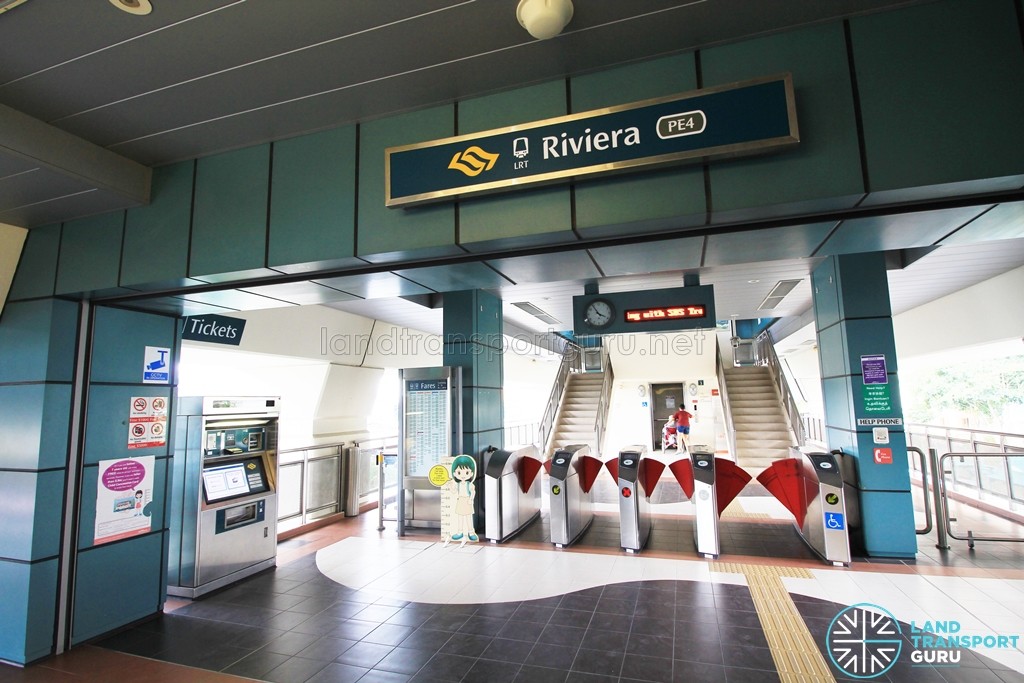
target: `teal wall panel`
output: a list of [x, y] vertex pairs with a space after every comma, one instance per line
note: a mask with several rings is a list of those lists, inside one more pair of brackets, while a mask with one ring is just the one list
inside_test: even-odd
[[[797, 205], [804, 209], [822, 210], [851, 207], [864, 193], [854, 102], [843, 27], [839, 22], [701, 50], [701, 67], [705, 88], [785, 73], [792, 74], [801, 142], [796, 148], [736, 161], [716, 161], [710, 164], [713, 221], [746, 217], [754, 210], [761, 216], [772, 205]], [[769, 209], [774, 214], [782, 208]]]
[[3, 317], [0, 321], [0, 352], [4, 361], [0, 366], [0, 383], [44, 381], [59, 382], [70, 382], [72, 378], [77, 327], [78, 305], [72, 302], [56, 299], [39, 300], [9, 303], [4, 307]]
[[811, 283], [814, 294], [813, 303], [816, 330], [820, 331], [839, 322], [841, 318], [841, 309], [839, 299], [839, 291], [834, 259], [827, 259], [811, 272]]
[[826, 425], [830, 427], [854, 431], [852, 385], [849, 376], [822, 378], [822, 391]]
[[[95, 534], [97, 489], [99, 470], [99, 466], [91, 465], [83, 468], [81, 486], [84, 494], [80, 499], [78, 549], [83, 550], [94, 547]], [[151, 532], [159, 532], [166, 528], [167, 511], [163, 493], [166, 487], [169, 458], [159, 458], [154, 461], [152, 501], [144, 507], [144, 515], [150, 519]]]
[[79, 554], [74, 597], [74, 615], [71, 640], [74, 645], [157, 612], [161, 607], [163, 591], [163, 534], [153, 534], [93, 548]]
[[127, 210], [121, 268], [121, 285], [129, 287], [139, 285], [179, 285], [187, 283], [189, 250], [189, 234], [191, 226], [193, 189], [195, 161], [188, 161], [154, 169], [152, 183], [150, 204]]
[[891, 310], [888, 288], [888, 281], [885, 260], [877, 253], [839, 255], [835, 257], [839, 273], [837, 277], [841, 317], [845, 319], [878, 316], [890, 318]]
[[875, 491], [861, 491], [861, 504], [862, 530], [865, 545], [872, 556], [879, 557], [914, 558], [917, 545], [913, 507], [907, 504], [908, 494], [903, 492]]
[[55, 294], [67, 294], [117, 289], [119, 276], [124, 222], [124, 212], [115, 212], [64, 223], [63, 227]]
[[64, 467], [67, 460], [67, 441], [70, 418], [71, 384], [37, 384], [0, 385], [0, 432], [3, 436], [2, 466], [6, 468], [30, 470]]
[[462, 253], [455, 245], [455, 208], [450, 202], [410, 208], [389, 208], [385, 206], [384, 168], [385, 148], [428, 141], [454, 135], [454, 106], [443, 106], [367, 123], [360, 127], [358, 216], [357, 239], [357, 255], [372, 262], [385, 262], [415, 257], [425, 257]]
[[892, 463], [876, 463], [874, 459], [874, 449], [880, 445], [874, 444], [872, 433], [868, 431], [858, 433], [856, 446], [854, 450], [847, 451], [858, 455], [859, 486], [865, 490], [910, 491], [911, 487], [905, 434], [900, 427], [890, 427], [889, 432], [890, 443], [880, 446], [892, 450]]
[[344, 267], [360, 263], [355, 257], [356, 127], [350, 126], [274, 143], [268, 255], [268, 264], [275, 269], [291, 273], [335, 267]]
[[[576, 227], [581, 234], [594, 237], [616, 234], [627, 234], [669, 227], [685, 227], [704, 223], [706, 208], [703, 168], [697, 165], [578, 182], [575, 187]], [[576, 113], [692, 91], [698, 86], [694, 54], [688, 53], [572, 78], [570, 83], [572, 112]], [[671, 226], [661, 223], [671, 218]]]
[[[1008, 176], [1021, 176], [1020, 150], [1024, 148], [1024, 128], [1019, 124], [1024, 107], [1024, 59], [1018, 15], [1011, 0], [947, 0], [851, 19], [850, 29], [863, 121], [865, 151], [872, 193], [887, 191]], [[919, 195], [896, 194], [889, 199], [911, 198]], [[948, 193], [951, 188], [938, 188], [936, 193]]]
[[57, 267], [61, 233], [61, 226], [58, 224], [29, 230], [8, 296], [8, 301], [40, 297], [52, 296], [55, 290]]
[[85, 464], [94, 464], [101, 460], [124, 457], [147, 455], [163, 455], [169, 453], [167, 445], [129, 450], [128, 444], [130, 407], [133, 397], [163, 397], [169, 402], [172, 387], [159, 385], [141, 385], [129, 386], [107, 385], [92, 385], [89, 391], [85, 446]]
[[[91, 382], [116, 382], [142, 384], [146, 346], [169, 348], [173, 351], [178, 323], [177, 319], [165, 316], [100, 306], [95, 309], [95, 322], [93, 340], [93, 352], [90, 376]], [[167, 355], [168, 368], [173, 368], [177, 358]]]
[[818, 354], [821, 378], [843, 377], [849, 373], [849, 367], [847, 363], [848, 354], [845, 345], [845, 338], [842, 325], [832, 325], [818, 332]]
[[272, 273], [264, 270], [267, 232], [267, 206], [269, 186], [270, 144], [243, 149], [201, 159], [197, 162], [189, 275], [203, 280], [218, 281], [240, 277]]
[[64, 472], [60, 470], [44, 472], [19, 472], [0, 470], [0, 500], [4, 500], [4, 533], [0, 535], [0, 557], [27, 562], [54, 556], [58, 554], [62, 514]]
[[891, 317], [852, 319], [846, 321], [843, 327], [844, 344], [843, 348], [848, 355], [846, 361], [847, 366], [855, 376], [861, 371], [861, 356], [881, 354], [885, 355], [887, 372], [891, 375], [897, 371], [897, 357], [892, 327]]
[[[536, 189], [465, 200], [459, 203], [459, 242], [471, 251], [503, 247], [534, 245], [573, 240], [570, 192], [566, 185], [550, 188]], [[563, 116], [567, 113], [566, 82], [559, 80], [503, 93], [462, 101], [458, 108], [458, 131], [460, 135]]]
[[0, 584], [4, 589], [4, 598], [0, 602], [0, 659], [22, 664], [26, 664], [52, 654], [54, 647], [54, 618], [58, 588], [57, 584], [58, 564], [56, 559], [32, 564], [0, 560]]

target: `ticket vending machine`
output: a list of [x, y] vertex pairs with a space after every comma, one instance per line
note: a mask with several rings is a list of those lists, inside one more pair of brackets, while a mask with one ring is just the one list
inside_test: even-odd
[[178, 399], [175, 435], [168, 574], [168, 594], [177, 596], [195, 598], [275, 565], [277, 542], [277, 440], [280, 397], [186, 397]]

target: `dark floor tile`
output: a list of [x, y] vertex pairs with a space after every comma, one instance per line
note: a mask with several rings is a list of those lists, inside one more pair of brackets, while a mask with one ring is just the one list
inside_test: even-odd
[[439, 651], [448, 654], [453, 654], [471, 657], [479, 657], [491, 643], [494, 637], [484, 635], [455, 633]]
[[593, 616], [593, 611], [587, 611], [567, 609], [561, 607], [556, 609], [549, 620], [548, 625], [560, 625], [584, 628], [588, 627]]
[[624, 656], [623, 652], [586, 649], [581, 648], [577, 653], [571, 671], [616, 677], [620, 676]]
[[678, 660], [673, 661], [673, 683], [727, 683], [725, 667], [719, 664], [709, 664]]
[[264, 627], [278, 629], [283, 631], [287, 631], [299, 626], [313, 617], [313, 615], [285, 611], [266, 620], [263, 624]]
[[725, 665], [721, 644], [717, 638], [707, 641], [699, 641], [695, 640], [681, 641], [677, 636], [674, 644], [673, 657], [677, 660], [683, 660], [691, 663]]
[[163, 633], [135, 628], [121, 632], [97, 642], [97, 646], [143, 657], [153, 657], [159, 652], [166, 649], [168, 637]]
[[608, 631], [590, 628], [586, 633], [580, 647], [588, 649], [624, 653], [629, 639], [629, 633], [624, 631]]
[[675, 623], [672, 619], [653, 618], [634, 616], [631, 629], [631, 634], [643, 634], [673, 637]]
[[508, 623], [507, 619], [481, 616], [471, 616], [458, 630], [459, 633], [466, 633], [478, 635], [494, 636], [498, 634], [504, 626]]
[[579, 648], [574, 646], [566, 646], [552, 645], [542, 642], [534, 646], [525, 663], [536, 666], [567, 671], [571, 668]]
[[771, 653], [770, 649], [745, 645], [733, 642], [723, 641], [721, 646], [723, 654], [724, 662], [731, 666], [772, 671], [776, 671], [776, 665]]
[[262, 679], [271, 683], [303, 683], [327, 666], [328, 662], [292, 657], [263, 675]]
[[474, 616], [479, 616], [503, 619], [507, 619], [512, 616], [520, 606], [522, 602], [505, 602], [501, 603], [490, 603], [479, 605], [477, 609], [474, 613]]
[[726, 679], [727, 683], [772, 683], [780, 681], [780, 677], [776, 672], [757, 669], [750, 669], [727, 666], [725, 670]]
[[[342, 619], [353, 618], [357, 614], [367, 609], [367, 606], [359, 603], [344, 601], [336, 601], [320, 613], [324, 615]], [[371, 618], [366, 621], [373, 621]]]
[[359, 642], [349, 648], [339, 655], [335, 660], [340, 663], [367, 668], [372, 668], [393, 650], [391, 646], [365, 642]]
[[402, 647], [426, 650], [433, 652], [438, 652], [453, 635], [453, 632], [428, 629], [421, 627], [415, 631], [407, 638], [402, 642]]
[[538, 642], [547, 645], [556, 645], [574, 647], [578, 648], [581, 644], [587, 631], [585, 628], [549, 624], [543, 630]]
[[399, 608], [403, 608], [411, 604], [409, 601], [385, 596], [377, 599], [373, 604]]
[[609, 613], [595, 612], [589, 624], [589, 629], [594, 629], [611, 631], [630, 632], [633, 619], [629, 616]]
[[671, 659], [673, 655], [674, 642], [672, 636], [667, 636], [644, 634], [632, 632], [627, 643], [626, 654], [633, 655], [659, 657]]
[[292, 656], [315, 642], [321, 637], [317, 635], [291, 631], [285, 633], [279, 637], [274, 639], [265, 645], [263, 649], [270, 652]]
[[462, 683], [512, 683], [521, 668], [521, 664], [481, 659], [476, 662], [462, 679]]
[[411, 680], [411, 676], [404, 674], [388, 671], [382, 671], [378, 669], [374, 669], [365, 674], [362, 678], [359, 679], [359, 683], [407, 683]]
[[233, 639], [228, 644], [235, 646], [254, 650], [262, 647], [268, 643], [284, 634], [286, 631], [281, 629], [261, 627], [250, 627]]
[[599, 601], [595, 609], [596, 612], [616, 615], [623, 615], [628, 617], [632, 617], [635, 607], [635, 600], [628, 600], [602, 597]]
[[510, 620], [531, 622], [545, 624], [548, 622], [555, 610], [555, 607], [533, 605], [523, 603], [509, 618]]
[[339, 624], [329, 632], [331, 636], [358, 641], [363, 639], [380, 625], [373, 622], [365, 622], [354, 620], [348, 620]]
[[309, 614], [319, 614], [335, 605], [339, 601], [333, 596], [308, 596], [302, 601], [291, 607], [286, 611]]
[[673, 659], [627, 653], [623, 660], [621, 674], [622, 678], [626, 678], [659, 683], [673, 683]]
[[439, 612], [431, 616], [427, 621], [423, 623], [422, 627], [434, 630], [455, 631], [462, 627], [469, 618], [469, 615], [455, 614], [447, 614]]
[[289, 659], [289, 655], [275, 653], [264, 650], [259, 650], [221, 670], [225, 673], [248, 678], [261, 679], [265, 674]]
[[366, 606], [351, 617], [358, 620], [379, 623], [383, 623], [396, 614], [400, 608], [374, 604]]
[[494, 638], [485, 650], [480, 656], [481, 658], [521, 664], [525, 662], [533, 647], [533, 642], [506, 639], [502, 638]]
[[319, 614], [315, 615], [306, 615], [307, 619], [289, 629], [290, 631], [315, 635], [322, 635], [330, 633], [347, 621], [344, 619]]
[[753, 611], [727, 610], [722, 609], [717, 611], [716, 615], [719, 625], [733, 626], [747, 628], [758, 629], [762, 629], [761, 621], [757, 613]]
[[320, 660], [329, 662], [334, 660], [340, 655], [356, 644], [356, 641], [349, 640], [330, 637], [323, 637], [308, 646], [294, 655], [303, 658]]
[[375, 643], [394, 646], [398, 646], [417, 629], [412, 627], [389, 624], [382, 624], [361, 639], [365, 642]]
[[734, 626], [723, 624], [719, 624], [719, 631], [722, 643], [733, 643], [755, 647], [768, 647], [766, 636], [761, 628], [751, 628]]
[[565, 683], [617, 683], [619, 680], [617, 676], [612, 676], [593, 674], [577, 671], [570, 671], [566, 679]]
[[648, 602], [638, 602], [633, 613], [634, 617], [672, 619], [674, 618], [674, 607], [672, 603], [656, 602]]
[[594, 612], [599, 600], [599, 596], [582, 595], [578, 593], [572, 593], [563, 596], [558, 606], [561, 609], [567, 609]]
[[476, 661], [472, 658], [438, 653], [424, 665], [413, 680], [420, 680], [460, 681]]
[[433, 614], [409, 609], [401, 609], [386, 621], [386, 623], [398, 625], [410, 626], [416, 628], [425, 623]]
[[368, 669], [342, 664], [332, 663], [307, 680], [307, 683], [354, 683], [362, 679], [364, 675], [368, 673]]
[[949, 667], [947, 668], [942, 668], [940, 672], [943, 678], [950, 683], [1001, 683], [1001, 679], [997, 673], [987, 668], [983, 669], [964, 667], [959, 668], [955, 667]]
[[525, 621], [516, 621], [510, 620], [506, 624], [497, 634], [498, 638], [518, 640], [533, 643], [537, 641], [543, 628], [543, 625], [535, 622]]
[[569, 672], [566, 670], [546, 668], [537, 666], [524, 665], [522, 667], [514, 680], [514, 683], [565, 683], [567, 677]]
[[374, 669], [404, 674], [413, 675], [417, 672], [434, 656], [435, 652], [426, 650], [396, 647], [375, 665]]
[[1024, 674], [1016, 671], [1004, 670], [994, 670], [994, 672], [999, 678], [999, 679], [1005, 683], [1024, 683]]

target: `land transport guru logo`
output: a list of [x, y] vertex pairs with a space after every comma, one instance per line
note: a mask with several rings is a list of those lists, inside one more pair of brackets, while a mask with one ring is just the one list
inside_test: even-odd
[[884, 608], [868, 603], [861, 603], [842, 609], [832, 621], [826, 634], [826, 648], [833, 664], [850, 678], [865, 679], [875, 678], [884, 674], [896, 664], [908, 641], [911, 666], [931, 666], [946, 667], [959, 666], [963, 648], [984, 649], [1017, 649], [1020, 635], [962, 634], [960, 622], [953, 620], [926, 621], [919, 625], [911, 620], [909, 632], [905, 637], [899, 621]]

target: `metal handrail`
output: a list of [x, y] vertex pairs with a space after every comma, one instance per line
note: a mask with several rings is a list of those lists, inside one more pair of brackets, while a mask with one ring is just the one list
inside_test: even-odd
[[774, 382], [786, 411], [790, 427], [798, 446], [806, 445], [806, 439], [803, 429], [802, 416], [787, 379], [775, 350], [770, 334], [766, 331], [758, 335], [755, 344], [755, 363], [768, 366], [773, 377]]
[[610, 355], [606, 347], [602, 347], [602, 367], [604, 374], [594, 427], [597, 451], [596, 456], [601, 457], [607, 425], [607, 418], [610, 407], [610, 398], [614, 377], [614, 373], [611, 366]]
[[978, 447], [996, 449], [1001, 453], [1024, 453], [1024, 434], [975, 429], [968, 427], [952, 427], [941, 425], [932, 425], [920, 423], [909, 423], [905, 426], [908, 442], [915, 437], [925, 439], [924, 448], [932, 447], [932, 440], [937, 439], [942, 448], [936, 449], [945, 452], [951, 452], [955, 450], [954, 444], [968, 444], [971, 452], [979, 452]]
[[[312, 512], [318, 512], [334, 507], [336, 512], [341, 512], [342, 502], [341, 487], [344, 479], [342, 468], [344, 448], [348, 446], [348, 442], [312, 445], [296, 448], [282, 449], [278, 451], [278, 469], [294, 467], [299, 467], [299, 511], [289, 514], [279, 515], [278, 519], [279, 523], [297, 519], [299, 528], [308, 523], [307, 516]], [[322, 506], [310, 510], [307, 506], [307, 496], [309, 480], [308, 473], [310, 463], [332, 458], [336, 458], [338, 462], [338, 477], [339, 487], [335, 499]], [[284, 463], [280, 462], [287, 459], [287, 455], [302, 453], [302, 459]], [[310, 457], [310, 452], [315, 452], [314, 456]], [[279, 508], [280, 513], [284, 511]]]
[[725, 421], [726, 435], [730, 453], [734, 459], [738, 457], [736, 453], [735, 436], [735, 430], [724, 371], [725, 370], [721, 351], [716, 343], [716, 369], [721, 402], [722, 404]]
[[[938, 475], [937, 480], [941, 485], [941, 497], [942, 505], [940, 506], [941, 514], [937, 514], [938, 520], [945, 534], [954, 539], [968, 541], [968, 547], [973, 548], [976, 541], [1017, 542], [1024, 542], [1024, 538], [975, 535], [972, 530], [968, 530], [966, 537], [954, 534], [950, 522], [957, 521], [949, 517], [948, 492], [945, 480], [945, 474], [956, 474], [951, 470], [947, 472], [945, 468], [945, 462], [950, 459], [958, 457], [962, 463], [967, 458], [975, 458], [975, 467], [977, 472], [978, 461], [983, 458], [998, 458], [1003, 460], [1003, 466], [1007, 476], [1007, 484], [1009, 496], [1013, 498], [1013, 489], [1014, 483], [1011, 476], [1012, 471], [1009, 465], [1009, 458], [1024, 457], [1024, 453], [993, 453], [951, 452], [943, 455], [938, 460], [936, 471]], [[981, 481], [979, 476], [977, 489], [981, 490]]]
[[926, 455], [920, 448], [914, 447], [907, 447], [908, 454], [912, 452], [917, 453], [920, 459], [922, 476], [922, 486], [924, 498], [924, 511], [926, 522], [924, 529], [916, 529], [917, 535], [925, 535], [931, 532], [933, 529], [931, 502], [929, 498], [929, 485], [927, 477]]
[[562, 359], [554, 380], [547, 404], [539, 425], [537, 443], [546, 452], [549, 446], [549, 442], [553, 434], [555, 422], [560, 407], [562, 395], [568, 382], [570, 372], [579, 372], [582, 368], [582, 356], [581, 349], [577, 344], [567, 343], [562, 355]]

